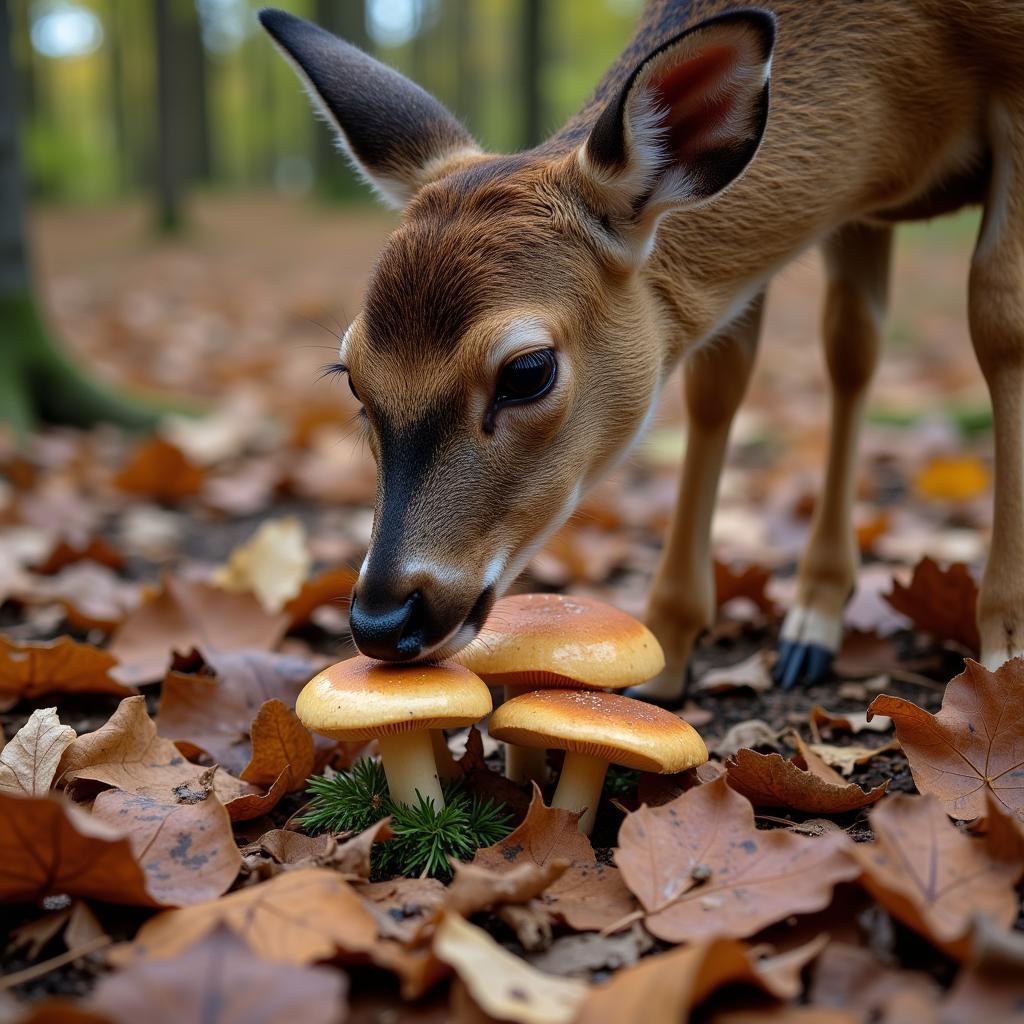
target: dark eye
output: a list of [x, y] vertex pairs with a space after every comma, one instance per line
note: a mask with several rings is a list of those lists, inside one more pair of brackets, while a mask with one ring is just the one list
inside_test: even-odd
[[549, 349], [530, 352], [517, 357], [504, 366], [499, 374], [495, 397], [495, 404], [500, 405], [521, 403], [539, 399], [549, 391], [553, 385], [556, 377], [557, 364], [554, 351]]
[[352, 394], [358, 402], [362, 403], [360, 396], [354, 384], [350, 375], [347, 375], [347, 379], [349, 388]]

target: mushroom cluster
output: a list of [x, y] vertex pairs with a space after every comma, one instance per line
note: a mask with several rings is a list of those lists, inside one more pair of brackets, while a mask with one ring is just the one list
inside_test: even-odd
[[629, 615], [594, 599], [550, 594], [526, 594], [498, 600], [479, 637], [458, 656], [458, 661], [493, 686], [504, 686], [506, 700], [489, 718], [489, 735], [507, 743], [506, 772], [514, 781], [546, 781], [546, 749], [564, 749], [565, 759], [552, 805], [581, 812], [580, 831], [591, 832], [609, 764], [616, 764], [649, 772], [675, 773], [706, 762], [708, 749], [693, 727], [671, 712], [613, 692], [640, 684], [657, 675], [664, 668], [664, 655], [653, 633]]

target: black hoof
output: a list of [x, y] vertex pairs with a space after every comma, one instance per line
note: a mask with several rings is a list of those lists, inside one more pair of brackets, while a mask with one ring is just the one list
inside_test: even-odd
[[785, 691], [791, 690], [798, 684], [809, 686], [822, 682], [828, 677], [834, 658], [834, 652], [818, 645], [782, 640], [778, 646], [778, 658], [773, 669], [773, 679]]
[[620, 692], [626, 696], [634, 698], [664, 709], [674, 712], [678, 711], [685, 705], [693, 678], [692, 668], [688, 665], [684, 677], [682, 690], [678, 696], [672, 697], [658, 697], [647, 695], [639, 691], [637, 687], [630, 687]]

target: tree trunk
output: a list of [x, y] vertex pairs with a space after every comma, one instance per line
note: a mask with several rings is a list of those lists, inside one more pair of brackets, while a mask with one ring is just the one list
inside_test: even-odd
[[26, 203], [18, 140], [18, 113], [15, 70], [12, 57], [10, 12], [7, 0], [0, 0], [0, 95], [5, 99], [0, 105], [0, 420], [23, 436], [40, 420], [85, 425], [102, 420], [140, 429], [153, 426], [158, 414], [153, 410], [120, 397], [82, 373], [67, 356], [56, 347], [41, 320], [32, 289], [25, 216]]
[[477, 101], [479, 85], [474, 48], [473, 0], [454, 0], [452, 14], [455, 52], [454, 56], [455, 72], [455, 114], [472, 132], [478, 128], [477, 121], [479, 114]]
[[543, 57], [543, 23], [542, 0], [522, 0], [521, 15], [521, 56], [523, 111], [523, 145], [530, 149], [542, 142], [544, 129], [544, 117], [542, 87]]
[[158, 229], [163, 233], [176, 233], [183, 225], [183, 204], [189, 166], [187, 84], [184, 72], [180, 9], [182, 0], [152, 0], [153, 24], [157, 70], [157, 144], [155, 174]]

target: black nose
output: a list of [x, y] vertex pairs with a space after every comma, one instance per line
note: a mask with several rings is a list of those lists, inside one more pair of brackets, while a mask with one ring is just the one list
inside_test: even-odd
[[425, 615], [424, 600], [419, 591], [413, 591], [400, 604], [396, 601], [365, 605], [355, 594], [350, 607], [350, 626], [353, 638], [360, 652], [371, 658], [388, 661], [406, 661], [418, 657], [425, 645]]

